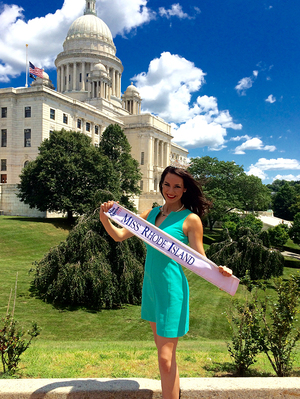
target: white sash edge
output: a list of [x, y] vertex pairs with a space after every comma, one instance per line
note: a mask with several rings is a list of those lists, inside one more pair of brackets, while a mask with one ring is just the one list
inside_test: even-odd
[[[231, 295], [234, 296], [239, 285], [239, 279], [234, 276], [227, 277], [220, 273], [217, 265], [213, 262], [193, 249], [173, 237], [149, 222], [115, 202], [112, 208], [106, 214], [109, 218], [128, 230], [133, 234], [162, 253], [206, 280]], [[145, 231], [145, 227], [148, 228], [170, 245], [168, 249], [156, 244], [146, 237], [146, 235], [142, 235], [141, 228]], [[180, 258], [170, 251], [171, 248], [179, 249], [175, 253], [182, 251], [181, 253], [186, 255], [185, 257], [189, 261]], [[127, 215], [130, 215], [126, 220], [127, 224], [123, 222]], [[188, 261], [193, 262], [191, 265]]]

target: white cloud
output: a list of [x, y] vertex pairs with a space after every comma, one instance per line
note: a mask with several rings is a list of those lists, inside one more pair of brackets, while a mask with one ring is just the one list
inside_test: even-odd
[[[252, 174], [259, 177], [264, 181], [267, 177], [265, 171], [286, 170], [300, 170], [300, 162], [295, 159], [287, 159], [283, 158], [271, 159], [261, 158], [256, 163], [251, 165], [247, 174], [250, 175]], [[292, 174], [285, 175], [279, 174], [273, 179], [296, 180], [300, 180], [300, 175], [296, 176]]]
[[294, 159], [279, 158], [275, 159], [270, 159], [262, 158], [258, 160], [258, 162], [254, 166], [258, 167], [263, 170], [300, 170], [300, 163], [298, 160]]
[[254, 70], [252, 76], [243, 78], [240, 80], [235, 88], [237, 91], [239, 95], [245, 96], [246, 94], [246, 90], [247, 90], [252, 87], [253, 84], [259, 72], [256, 70]]
[[271, 103], [271, 104], [275, 102], [276, 102], [276, 98], [271, 94], [272, 95], [269, 95], [267, 99], [264, 101]]
[[237, 136], [230, 138], [230, 141], [236, 141], [247, 140], [251, 139], [251, 137], [247, 135], [243, 135], [245, 136]]
[[1, 10], [0, 17], [0, 46], [1, 50], [0, 77], [0, 81], [9, 81], [9, 77], [15, 77], [23, 71], [25, 71], [26, 45], [29, 44], [29, 58], [37, 67], [53, 68], [56, 55], [62, 50], [62, 44], [65, 38], [68, 28], [71, 24], [83, 11], [84, 3], [80, 0], [65, 0], [62, 9], [58, 10], [53, 14], [48, 14], [44, 17], [36, 18], [26, 21], [24, 15], [24, 10], [17, 6], [11, 6], [5, 5]]
[[298, 175], [289, 174], [287, 175], [281, 175], [279, 174], [275, 176], [273, 180], [278, 180], [276, 179], [280, 180], [293, 181], [299, 181], [300, 179], [300, 174]]
[[248, 150], [266, 150], [272, 152], [276, 150], [276, 147], [274, 146], [270, 146], [268, 145], [264, 146], [262, 140], [261, 140], [258, 138], [249, 138], [248, 140], [239, 146], [235, 148], [235, 154], [245, 154], [245, 151]]
[[[195, 18], [188, 15], [188, 14], [183, 12], [182, 7], [178, 2], [177, 4], [173, 4], [171, 7], [171, 9], [168, 9], [168, 10], [163, 7], [160, 7], [159, 10], [159, 15], [166, 18], [170, 19], [170, 18], [175, 16], [181, 19], [190, 19]], [[196, 9], [195, 7], [196, 12], [199, 13]]]
[[114, 38], [118, 33], [122, 35], [150, 21], [156, 17], [156, 14], [147, 6], [148, 0], [97, 0], [97, 6], [98, 16], [108, 25]]
[[220, 150], [225, 148], [225, 143], [226, 129], [219, 124], [212, 122], [208, 123], [205, 115], [198, 115], [193, 118], [182, 124], [178, 127], [173, 124], [172, 133], [174, 137], [174, 141], [180, 144], [190, 148], [204, 147], [206, 146], [213, 150]]
[[191, 62], [177, 55], [173, 55], [168, 52], [163, 52], [160, 57], [151, 61], [147, 73], [144, 72], [132, 78], [135, 82], [143, 99], [143, 110], [159, 114], [163, 119], [177, 123], [181, 123], [198, 113], [200, 108], [210, 107], [210, 105], [198, 103], [195, 106], [195, 111], [190, 108], [189, 104], [191, 100], [191, 93], [198, 91], [204, 82], [205, 73]]
[[[18, 6], [4, 4], [0, 9], [0, 81], [7, 82], [13, 77], [15, 77], [25, 70], [26, 50], [26, 44], [29, 44], [29, 59], [37, 66], [47, 69], [54, 68], [54, 61], [58, 53], [62, 52], [62, 44], [66, 37], [69, 28], [72, 22], [78, 17], [82, 15], [85, 5], [85, 0], [64, 0], [62, 8], [57, 10], [54, 14], [50, 13], [43, 17], [26, 20], [26, 10]], [[148, 0], [98, 0], [98, 16], [104, 20], [110, 28], [113, 36], [127, 32], [153, 19], [155, 15], [147, 6]]]
[[174, 140], [179, 144], [189, 147], [202, 147], [207, 146], [212, 149], [217, 150], [224, 148], [225, 144], [226, 129], [231, 128], [237, 130], [241, 129], [243, 125], [234, 123], [233, 119], [227, 110], [221, 112], [218, 108], [217, 98], [210, 96], [198, 96], [195, 102], [191, 103], [192, 94], [196, 92], [201, 88], [205, 81], [205, 73], [191, 62], [180, 56], [172, 54], [168, 52], [163, 52], [160, 57], [151, 61], [147, 73], [144, 72], [132, 78], [135, 82], [143, 100], [142, 106], [144, 112], [151, 112], [157, 114], [161, 117], [169, 122], [173, 122], [173, 130]]
[[245, 173], [248, 175], [253, 175], [258, 177], [262, 180], [264, 180], [268, 178], [267, 174], [260, 169], [260, 168], [253, 165], [251, 165], [248, 172]]

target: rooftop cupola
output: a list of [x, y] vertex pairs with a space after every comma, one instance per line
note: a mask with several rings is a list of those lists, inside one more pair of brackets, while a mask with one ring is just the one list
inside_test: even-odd
[[97, 16], [96, 7], [96, 0], [90, 0], [88, 1], [86, 0], [86, 6], [85, 10], [84, 15], [86, 15], [90, 14], [95, 15]]

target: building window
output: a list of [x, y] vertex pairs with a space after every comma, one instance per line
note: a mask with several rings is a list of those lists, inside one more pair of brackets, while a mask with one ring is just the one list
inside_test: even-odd
[[1, 147], [7, 147], [7, 129], [1, 129]]
[[55, 120], [55, 110], [54, 109], [50, 109], [50, 119]]
[[68, 116], [65, 114], [63, 114], [63, 123], [68, 124]]
[[25, 129], [24, 132], [24, 147], [31, 147], [31, 129]]
[[141, 165], [144, 165], [144, 152], [141, 152]]
[[30, 106], [26, 106], [25, 109], [25, 118], [30, 118], [31, 116], [31, 107]]
[[140, 189], [143, 190], [143, 180], [141, 180], [140, 183]]
[[79, 81], [81, 84], [82, 80], [82, 73], [80, 73], [79, 76]]
[[53, 130], [50, 130], [49, 132], [49, 136], [50, 138], [53, 132]]
[[97, 125], [95, 125], [95, 134], [97, 134], [98, 136], [99, 132], [99, 126]]
[[1, 183], [7, 183], [7, 174], [1, 174]]
[[82, 123], [81, 119], [77, 119], [77, 128], [80, 129], [81, 129], [82, 125]]
[[7, 160], [5, 159], [1, 159], [1, 171], [7, 171]]
[[86, 131], [89, 132], [90, 132], [90, 123], [88, 122], [86, 122]]
[[6, 118], [7, 116], [7, 107], [2, 107], [1, 110], [1, 118]]
[[24, 167], [26, 167], [29, 163], [29, 161], [27, 159], [24, 163]]

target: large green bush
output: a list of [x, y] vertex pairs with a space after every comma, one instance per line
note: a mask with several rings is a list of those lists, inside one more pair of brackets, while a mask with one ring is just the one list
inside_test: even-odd
[[225, 265], [232, 269], [234, 273], [237, 277], [242, 278], [248, 274], [251, 280], [268, 279], [272, 277], [277, 277], [282, 275], [284, 264], [284, 258], [280, 252], [274, 249], [265, 248], [261, 239], [248, 228], [241, 227], [236, 231], [234, 240], [227, 231], [227, 235], [224, 241], [211, 245], [207, 252], [207, 256], [214, 262], [220, 265]]
[[121, 243], [114, 242], [108, 235], [99, 220], [99, 208], [93, 212], [80, 218], [77, 224], [70, 233], [66, 241], [51, 249], [40, 262], [37, 262], [33, 284], [39, 296], [49, 302], [62, 306], [82, 306], [93, 309], [111, 308], [120, 306], [125, 303], [134, 304], [140, 304], [143, 275], [143, 268], [145, 256], [145, 246], [140, 240], [134, 237]]

